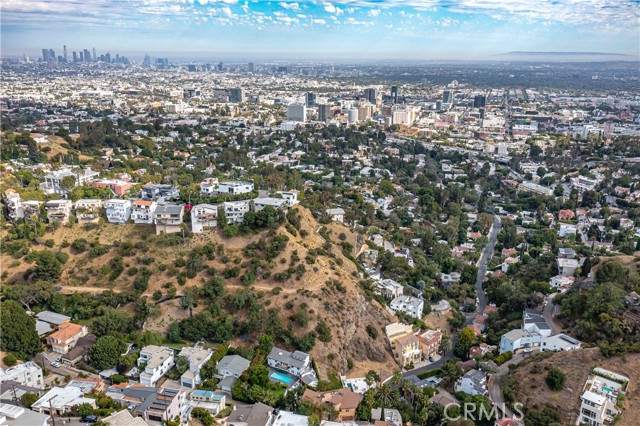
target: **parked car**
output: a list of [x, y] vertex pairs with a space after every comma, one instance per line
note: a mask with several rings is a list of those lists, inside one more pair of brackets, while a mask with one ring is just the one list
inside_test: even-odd
[[92, 415], [89, 416], [81, 417], [80, 422], [85, 423], [94, 423], [98, 420], [96, 416]]
[[57, 368], [61, 366], [61, 363], [57, 361], [55, 361], [51, 363], [52, 367]]

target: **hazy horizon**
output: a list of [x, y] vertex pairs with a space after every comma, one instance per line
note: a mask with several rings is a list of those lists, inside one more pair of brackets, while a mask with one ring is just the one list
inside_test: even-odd
[[516, 51], [539, 52], [602, 52], [617, 55], [630, 55], [629, 60], [640, 59], [639, 1], [634, 0], [366, 0], [307, 1], [167, 0], [121, 1], [117, 0], [4, 0], [2, 4], [2, 55], [40, 56], [42, 48], [53, 49], [60, 55], [65, 44], [69, 52], [95, 48], [99, 51], [135, 55], [151, 54], [178, 57], [210, 56], [262, 60], [321, 60], [502, 60], [494, 57]]

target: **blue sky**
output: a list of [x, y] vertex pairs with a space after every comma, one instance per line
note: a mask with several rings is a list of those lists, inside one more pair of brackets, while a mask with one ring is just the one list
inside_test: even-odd
[[586, 51], [611, 52], [640, 55], [640, 0], [378, 0], [302, 1], [180, 0], [1, 0], [2, 54], [38, 54], [41, 48], [54, 48], [59, 55], [65, 43], [70, 51], [94, 47], [100, 52], [177, 54], [222, 56], [243, 58], [410, 59], [422, 60], [441, 59], [488, 59], [492, 55], [513, 51]]

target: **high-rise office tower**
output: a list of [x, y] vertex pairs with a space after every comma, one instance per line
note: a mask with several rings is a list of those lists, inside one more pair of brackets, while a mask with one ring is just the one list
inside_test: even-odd
[[474, 102], [473, 104], [474, 108], [484, 108], [486, 104], [486, 96], [482, 95], [476, 95], [474, 98]]
[[81, 50], [79, 53], [79, 62], [84, 62], [84, 54]]
[[97, 58], [95, 46], [92, 50], [92, 57], [94, 62], [97, 61]]
[[67, 46], [65, 45], [63, 45], [63, 56], [65, 61], [68, 61], [68, 57]]
[[255, 71], [255, 64], [253, 62], [249, 62], [251, 63], [248, 63], [248, 71], [252, 73], [256, 72]]
[[49, 49], [42, 49], [42, 59], [44, 62], [48, 62], [49, 58]]
[[110, 63], [111, 63], [111, 56], [109, 52], [107, 52], [104, 56], [104, 58], [105, 62]]
[[289, 121], [302, 122], [306, 122], [306, 105], [302, 104], [289, 104], [287, 110], [287, 120]]
[[454, 96], [454, 92], [450, 90], [445, 90], [443, 93], [443, 103], [446, 104], [453, 104]]
[[73, 61], [74, 63], [78, 62], [78, 56], [76, 51], [74, 51], [73, 53], [72, 51], [72, 55]]
[[330, 117], [330, 113], [331, 109], [329, 104], [320, 104], [318, 108], [318, 120], [322, 122], [326, 122]]
[[398, 90], [397, 86], [392, 86], [391, 89], [391, 97], [394, 104], [396, 104], [398, 101]]
[[230, 88], [228, 92], [228, 96], [230, 104], [231, 103], [241, 103], [245, 101], [244, 96], [244, 92], [242, 88]]
[[223, 69], [223, 62], [219, 62], [218, 67], [218, 71], [222, 71]]
[[91, 62], [91, 54], [89, 50], [88, 49], [84, 49], [83, 51], [84, 55], [84, 62]]
[[305, 95], [305, 103], [307, 107], [310, 107], [316, 105], [316, 96], [315, 94], [311, 92], [307, 92]]
[[189, 64], [188, 67], [188, 71], [191, 72], [196, 72], [197, 70], [197, 69], [196, 65], [192, 64]]
[[364, 98], [370, 102], [370, 103], [375, 104], [377, 95], [376, 90], [375, 88], [368, 88], [364, 90]]
[[53, 49], [49, 49], [49, 51], [48, 58], [49, 62], [56, 62], [57, 59], [55, 53]]

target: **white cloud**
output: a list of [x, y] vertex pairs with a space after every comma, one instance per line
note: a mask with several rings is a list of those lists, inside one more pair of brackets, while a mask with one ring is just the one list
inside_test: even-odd
[[325, 25], [326, 23], [327, 22], [323, 19], [314, 19], [311, 21], [315, 24]]
[[299, 3], [295, 2], [289, 3], [285, 2], [281, 2], [280, 1], [279, 6], [288, 10], [299, 11], [301, 10]]
[[368, 11], [368, 15], [372, 17], [376, 17], [380, 15], [380, 9], [372, 9]]

